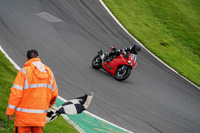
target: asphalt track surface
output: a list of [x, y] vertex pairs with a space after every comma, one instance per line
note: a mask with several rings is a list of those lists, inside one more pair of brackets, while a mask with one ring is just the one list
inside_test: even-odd
[[[154, 58], [153, 56], [143, 49], [137, 59], [138, 66], [127, 80], [120, 82], [116, 81], [111, 75], [102, 70], [96, 70], [91, 67], [91, 62], [94, 56], [96, 56], [98, 50], [101, 48], [109, 52], [111, 44], [117, 48], [121, 48], [132, 45], [134, 41], [131, 37], [126, 34], [107, 12], [98, 0], [0, 0], [0, 43], [2, 47], [17, 64], [22, 67], [26, 60], [26, 51], [30, 49], [37, 49], [43, 62], [47, 65], [54, 71], [59, 89], [59, 95], [66, 99], [71, 99], [89, 92], [94, 92], [94, 99], [88, 111], [104, 119], [124, 128], [137, 133], [200, 133], [200, 91], [195, 87], [170, 70], [165, 66]], [[47, 20], [48, 15], [43, 15], [44, 19], [38, 13], [49, 13], [58, 19]]]

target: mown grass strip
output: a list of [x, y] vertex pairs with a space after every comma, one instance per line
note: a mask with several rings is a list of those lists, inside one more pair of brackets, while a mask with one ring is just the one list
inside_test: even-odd
[[199, 0], [192, 0], [188, 1], [178, 0], [162, 0], [164, 1], [156, 0], [103, 0], [105, 3], [116, 17], [128, 31], [157, 56], [174, 69], [182, 75], [196, 84], [200, 87], [200, 31], [200, 12], [199, 8], [200, 4]]

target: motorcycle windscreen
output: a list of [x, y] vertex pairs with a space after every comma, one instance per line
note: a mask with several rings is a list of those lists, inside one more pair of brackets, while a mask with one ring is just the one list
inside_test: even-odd
[[134, 61], [134, 63], [136, 63], [137, 55], [131, 53], [131, 55]]

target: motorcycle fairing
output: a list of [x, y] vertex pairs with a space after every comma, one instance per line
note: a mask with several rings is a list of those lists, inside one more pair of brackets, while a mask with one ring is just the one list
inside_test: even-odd
[[118, 67], [118, 66], [123, 65], [131, 66], [130, 65], [129, 63], [128, 65], [128, 60], [131, 60], [132, 64], [133, 62], [134, 67], [136, 63], [135, 63], [133, 58], [130, 52], [129, 54], [129, 58], [125, 58], [123, 54], [119, 54], [121, 55], [117, 57], [110, 62], [108, 63], [109, 62], [104, 62], [102, 65], [104, 69], [113, 75], [114, 75]]

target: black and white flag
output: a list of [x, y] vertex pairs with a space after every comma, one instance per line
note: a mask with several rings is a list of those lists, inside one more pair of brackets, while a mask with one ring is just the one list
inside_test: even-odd
[[46, 121], [49, 122], [53, 121], [54, 120], [61, 114], [72, 114], [70, 115], [79, 114], [81, 113], [88, 108], [91, 102], [93, 97], [93, 93], [91, 92], [92, 93], [86, 94], [85, 95], [66, 102], [56, 109], [50, 108], [47, 113]]

